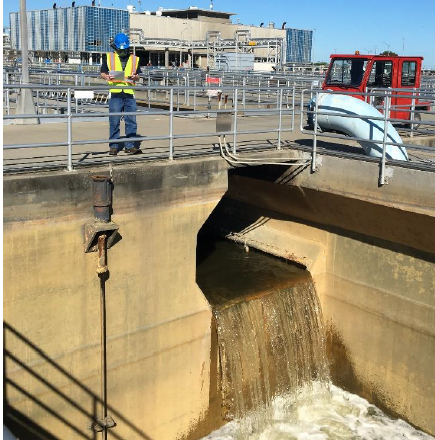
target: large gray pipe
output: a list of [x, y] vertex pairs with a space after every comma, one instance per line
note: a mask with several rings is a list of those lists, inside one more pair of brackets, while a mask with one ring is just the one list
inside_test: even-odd
[[21, 44], [22, 66], [22, 76], [24, 85], [29, 83], [28, 53], [28, 34], [27, 23], [26, 4], [26, 0], [20, 0], [20, 30]]

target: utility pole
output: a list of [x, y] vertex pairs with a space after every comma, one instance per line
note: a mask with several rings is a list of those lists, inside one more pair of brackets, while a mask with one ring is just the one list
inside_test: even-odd
[[[20, 0], [20, 37], [21, 47], [22, 69], [22, 81], [24, 85], [28, 85], [29, 83], [28, 51], [28, 38], [27, 23], [26, 0]], [[17, 115], [22, 114], [29, 115], [36, 114], [35, 107], [33, 101], [32, 93], [31, 89], [23, 88], [17, 100], [17, 108], [16, 113]], [[34, 119], [14, 119], [14, 124], [38, 124], [40, 120], [36, 118]]]

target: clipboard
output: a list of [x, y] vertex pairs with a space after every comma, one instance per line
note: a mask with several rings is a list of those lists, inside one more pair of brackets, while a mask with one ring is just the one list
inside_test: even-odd
[[109, 73], [109, 75], [113, 77], [114, 80], [119, 81], [124, 81], [125, 79], [125, 75], [124, 71], [118, 71], [110, 70]]

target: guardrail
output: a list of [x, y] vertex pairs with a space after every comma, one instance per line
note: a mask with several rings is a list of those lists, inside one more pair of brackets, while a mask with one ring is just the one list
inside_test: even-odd
[[[300, 114], [300, 133], [312, 136], [312, 145], [302, 148], [292, 144], [293, 148], [305, 149], [311, 156], [311, 170], [316, 172], [318, 151], [324, 154], [336, 154], [358, 160], [380, 161], [380, 184], [386, 184], [386, 165], [393, 165], [434, 171], [433, 147], [424, 144], [425, 140], [435, 135], [435, 92], [430, 90], [378, 89], [363, 93], [349, 93], [326, 91], [314, 88], [312, 81], [309, 88], [302, 88], [307, 82], [302, 78], [299, 83], [296, 78], [293, 82], [276, 80], [258, 84], [250, 85], [241, 77], [242, 86], [192, 86], [189, 79], [184, 85], [179, 81], [174, 85], [156, 85], [131, 87], [145, 97], [143, 104], [148, 107], [133, 114], [141, 118], [152, 115], [167, 118], [166, 133], [153, 136], [138, 136], [128, 141], [165, 143], [165, 150], [152, 158], [166, 158], [171, 160], [181, 152], [174, 149], [174, 140], [193, 139], [191, 151], [184, 149], [182, 155], [213, 154], [218, 152], [212, 149], [194, 148], [193, 144], [199, 145], [200, 139], [206, 139], [210, 145], [221, 136], [230, 136], [232, 140], [232, 155], [237, 154], [240, 136], [267, 133], [275, 135], [272, 148], [280, 149], [284, 144], [283, 133], [294, 131], [296, 115]], [[84, 145], [107, 144], [109, 139], [95, 139], [79, 140], [75, 138], [73, 127], [78, 121], [89, 120], [96, 121], [107, 116], [107, 96], [108, 86], [38, 85], [4, 84], [4, 98], [6, 113], [4, 117], [5, 123], [18, 119], [51, 119], [66, 122], [64, 140], [57, 142], [4, 144], [4, 151], [49, 147], [58, 148], [66, 147], [66, 158], [63, 165], [70, 171], [78, 166], [106, 162], [117, 162], [118, 157], [100, 161], [73, 159], [76, 149]], [[366, 102], [382, 97], [382, 105], [376, 105], [383, 114], [376, 118], [383, 124], [390, 122], [398, 126], [401, 136], [405, 136], [403, 146], [411, 151], [409, 162], [394, 161], [383, 154], [382, 160], [362, 154], [335, 153], [331, 150], [326, 151], [318, 146], [318, 138], [331, 138], [379, 143], [369, 139], [361, 139], [340, 133], [322, 132], [315, 123], [312, 131], [305, 128], [305, 119], [309, 114], [315, 119], [323, 113], [318, 108], [306, 109], [307, 97], [317, 97], [320, 93], [361, 95]], [[14, 109], [10, 104], [10, 96], [25, 88], [31, 89], [38, 102], [43, 99], [37, 109], [38, 115], [13, 115]], [[177, 133], [174, 128], [174, 118], [196, 117], [203, 117], [207, 127], [206, 133], [183, 132]], [[404, 108], [392, 104], [392, 98], [405, 97], [413, 103], [406, 111], [411, 112], [412, 120], [392, 118], [390, 111]], [[240, 129], [239, 123], [241, 118], [260, 117], [268, 122], [268, 129]], [[74, 99], [75, 91], [91, 90], [101, 97], [99, 103], [90, 105], [84, 100]], [[421, 121], [414, 118], [417, 100], [431, 101], [432, 105], [429, 111], [418, 111], [423, 116]], [[3, 167], [5, 172], [15, 172], [38, 169], [43, 166], [30, 164], [22, 167], [7, 164]], [[223, 117], [231, 120], [229, 129], [212, 128], [210, 124], [214, 117], [221, 122]], [[157, 99], [150, 99], [151, 94], [162, 99], [167, 108], [161, 109], [152, 108]], [[388, 145], [397, 145], [385, 137], [382, 143], [384, 152]], [[339, 115], [343, 117], [367, 119], [367, 115]], [[48, 109], [56, 111], [61, 114], [40, 114]], [[228, 98], [230, 108], [224, 108], [224, 97]], [[135, 157], [131, 160], [148, 159], [147, 157]], [[181, 108], [190, 101], [190, 108]], [[210, 90], [217, 96], [208, 96]], [[47, 163], [45, 167], [55, 167]], [[120, 143], [128, 142], [121, 138]], [[169, 77], [167, 83], [173, 80]]]
[[[213, 106], [209, 106], [203, 110], [177, 110], [175, 96], [186, 89], [185, 87], [152, 86], [128, 87], [128, 88], [147, 93], [155, 91], [168, 94], [169, 98], [169, 110], [162, 110], [110, 113], [110, 115], [117, 116], [134, 115], [138, 117], [143, 117], [152, 115], [168, 117], [167, 134], [155, 136], [138, 136], [134, 138], [120, 139], [116, 143], [135, 142], [168, 141], [165, 158], [171, 160], [175, 157], [174, 140], [183, 139], [213, 138], [217, 140], [217, 136], [231, 136], [233, 155], [237, 152], [238, 137], [242, 135], [267, 133], [276, 135], [276, 148], [281, 149], [281, 138], [283, 133], [293, 131], [295, 124], [294, 112], [295, 104], [295, 89], [282, 87], [267, 90], [267, 94], [275, 96], [274, 100], [276, 104], [270, 108], [261, 109], [239, 108], [243, 93], [250, 93], [250, 88], [212, 87], [205, 87], [189, 88], [194, 92], [206, 94], [208, 89], [217, 92], [218, 97], [210, 97], [209, 103], [213, 100]], [[4, 116], [4, 121], [46, 119], [50, 118], [61, 121], [66, 121], [65, 140], [61, 142], [27, 143], [3, 144], [4, 151], [24, 149], [56, 147], [57, 148], [66, 147], [67, 152], [66, 169], [71, 172], [75, 166], [81, 166], [80, 162], [73, 162], [73, 153], [74, 147], [83, 145], [106, 144], [114, 140], [105, 139], [74, 140], [73, 135], [73, 126], [75, 121], [92, 118], [92, 120], [109, 116], [109, 112], [75, 113], [73, 109], [73, 92], [87, 90], [107, 92], [108, 86], [88, 87], [29, 85], [15, 85], [4, 85], [4, 91], [30, 89], [37, 96], [45, 91], [58, 96], [62, 95], [66, 101], [66, 106], [62, 114], [10, 114]], [[174, 117], [186, 117], [190, 115], [216, 116], [221, 114], [229, 116], [232, 121], [232, 129], [201, 133], [174, 133]], [[270, 122], [271, 127], [266, 129], [238, 129], [238, 120], [241, 116], [246, 117], [267, 117], [276, 116]], [[232, 107], [226, 109], [221, 107], [226, 95]], [[17, 172], [25, 170], [30, 168], [26, 166], [22, 169], [15, 167], [10, 170]], [[283, 116], [289, 117], [289, 125], [283, 124]], [[4, 167], [4, 171], [8, 172], [8, 167]]]
[[[283, 75], [282, 73], [268, 74], [263, 73], [215, 72], [208, 74], [204, 72], [196, 71], [145, 69], [138, 84], [148, 86], [147, 96], [138, 98], [147, 104], [149, 108], [154, 105], [167, 104], [169, 95], [153, 92], [152, 86], [177, 86], [176, 102], [177, 110], [184, 107], [203, 109], [208, 107], [207, 100], [201, 101], [205, 96], [201, 91], [197, 92], [197, 87], [206, 87], [206, 76], [220, 79], [221, 86], [238, 87], [241, 91], [241, 107], [246, 108], [254, 106], [262, 107], [273, 106], [276, 96], [268, 90], [283, 87], [289, 88], [294, 87], [296, 94], [296, 103], [300, 102], [300, 93], [305, 88], [318, 86], [322, 79], [292, 74]], [[74, 87], [83, 86], [97, 86], [106, 84], [100, 77], [99, 73], [87, 74], [69, 72], [57, 73], [31, 70], [30, 83], [39, 85], [60, 86], [74, 85]], [[19, 72], [4, 71], [4, 83], [22, 84], [21, 77]], [[4, 89], [6, 114], [10, 115], [11, 103], [15, 102], [15, 98], [9, 96], [11, 89]], [[47, 108], [47, 102], [44, 98], [42, 108]], [[76, 112], [80, 111], [77, 101], [75, 104]], [[108, 100], [101, 97], [96, 101], [100, 102]], [[50, 95], [51, 100], [56, 99], [55, 94]], [[39, 98], [35, 102], [39, 109]], [[41, 94], [42, 99], [47, 94]], [[181, 94], [180, 87], [184, 87]]]
[[[413, 168], [423, 168], [429, 171], [435, 171], [435, 148], [408, 142], [400, 143], [391, 141], [387, 135], [388, 131], [388, 123], [396, 125], [401, 123], [400, 132], [409, 133], [411, 137], [416, 135], [435, 136], [435, 93], [428, 90], [404, 89], [376, 89], [363, 93], [349, 92], [315, 89], [302, 91], [301, 100], [301, 112], [300, 129], [302, 133], [313, 135], [311, 170], [315, 171], [318, 138], [342, 139], [366, 142], [374, 144], [382, 144], [382, 155], [380, 159], [368, 156], [362, 156], [361, 159], [375, 161], [379, 160], [380, 166], [379, 185], [387, 184], [386, 169], [386, 163]], [[318, 119], [321, 115], [331, 117], [337, 116], [344, 118], [378, 121], [383, 125], [383, 137], [382, 141], [366, 138], [353, 137], [350, 133], [323, 131], [318, 124]], [[375, 106], [382, 114], [378, 117], [371, 115], [352, 114], [352, 112], [324, 111], [319, 105], [319, 94], [360, 96], [365, 102], [373, 102], [377, 97], [382, 97], [382, 105]], [[388, 160], [386, 156], [386, 146], [400, 146], [412, 151], [423, 152], [429, 156], [425, 158], [416, 156], [409, 161]], [[415, 119], [416, 103], [425, 101], [430, 103], [431, 110], [417, 110], [428, 118], [423, 119]], [[411, 114], [409, 119], [392, 118], [390, 113], [395, 110]], [[411, 105], [407, 107], [402, 104], [392, 105], [392, 99], [405, 98], [411, 101]], [[304, 117], [308, 119], [309, 115], [312, 121], [312, 129], [304, 126]], [[304, 96], [310, 94], [310, 104], [306, 107]]]

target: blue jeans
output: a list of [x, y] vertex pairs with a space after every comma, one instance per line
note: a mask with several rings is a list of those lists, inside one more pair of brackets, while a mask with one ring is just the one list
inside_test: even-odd
[[[137, 108], [135, 99], [133, 96], [129, 97], [119, 97], [114, 93], [112, 93], [109, 103], [109, 113], [128, 112], [135, 112]], [[121, 115], [109, 115], [110, 133], [110, 140], [112, 141], [120, 138], [120, 127]], [[124, 115], [125, 127], [125, 133], [127, 138], [137, 136], [137, 129], [136, 116], [130, 115]], [[134, 147], [134, 142], [128, 142], [122, 143], [116, 142], [109, 142], [109, 148], [115, 148], [119, 151], [122, 150], [123, 146], [127, 149]]]

